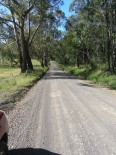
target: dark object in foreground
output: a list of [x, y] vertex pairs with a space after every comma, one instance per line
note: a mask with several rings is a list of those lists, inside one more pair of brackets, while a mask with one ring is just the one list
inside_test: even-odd
[[7, 144], [8, 138], [8, 123], [7, 118], [4, 112], [0, 110], [0, 155], [8, 155], [8, 148]]
[[61, 155], [59, 154], [50, 152], [46, 150], [42, 149], [38, 149], [34, 148], [36, 149], [32, 148], [27, 148], [23, 149], [17, 149], [11, 150], [9, 151], [9, 155]]

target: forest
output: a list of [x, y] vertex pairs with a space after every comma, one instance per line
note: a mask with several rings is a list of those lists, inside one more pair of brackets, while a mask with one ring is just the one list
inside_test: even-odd
[[74, 11], [76, 13], [75, 14], [68, 18], [65, 26], [66, 30], [66, 34], [62, 40], [61, 45], [63, 49], [59, 54], [59, 60], [61, 60], [61, 62], [66, 64], [71, 63], [69, 64], [74, 64], [79, 67], [81, 65], [85, 65], [85, 66], [89, 65], [93, 68], [94, 68], [98, 65], [104, 64], [105, 65], [107, 69], [115, 70], [116, 68], [116, 1], [114, 0], [93, 0], [95, 1], [89, 0], [73, 0], [73, 1], [70, 6], [70, 11]]
[[0, 0], [0, 67], [4, 66], [8, 63], [11, 68], [16, 67], [20, 68], [20, 72], [23, 73], [34, 71], [34, 67], [32, 61], [33, 59], [39, 61], [42, 67], [48, 67], [50, 60], [55, 60], [59, 63], [65, 66], [71, 66], [79, 68], [83, 68], [86, 72], [88, 68], [94, 70], [99, 67], [105, 72], [113, 74], [113, 80], [116, 72], [116, 0], [72, 0], [70, 5], [69, 10], [73, 14], [67, 18], [65, 12], [62, 11], [61, 6], [67, 1], [57, 0], [17, 0]]
[[[21, 69], [21, 72], [25, 72], [27, 70], [33, 70], [33, 66], [31, 61], [32, 57], [41, 61], [43, 67], [48, 65], [47, 64], [50, 59], [58, 59], [59, 62], [65, 64], [74, 64], [79, 67], [81, 65], [91, 65], [92, 68], [99, 64], [105, 64], [108, 69], [116, 70], [116, 0], [93, 0], [95, 1], [87, 0], [73, 0], [71, 4], [69, 9], [75, 13], [66, 20], [65, 14], [60, 10], [60, 6], [63, 5], [63, 1], [53, 0], [46, 0], [44, 1], [40, 0], [36, 1], [32, 0], [20, 0], [22, 1], [14, 0], [9, 1], [5, 0], [1, 0], [0, 3], [0, 55], [1, 65], [4, 64], [4, 59], [9, 59], [11, 66], [18, 64]], [[59, 26], [64, 22], [65, 22], [64, 26], [66, 31], [63, 32], [59, 30]]]
[[45, 73], [48, 69], [49, 62], [55, 50], [57, 45], [57, 40], [61, 39], [61, 33], [58, 28], [62, 22], [65, 18], [64, 13], [59, 9], [64, 3], [60, 0], [4, 0], [0, 0], [0, 101], [3, 103], [10, 102], [14, 102], [19, 98], [21, 94], [25, 94], [33, 84], [39, 80]]

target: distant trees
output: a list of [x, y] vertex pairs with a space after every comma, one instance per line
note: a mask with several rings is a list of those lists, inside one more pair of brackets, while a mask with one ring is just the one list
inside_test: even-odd
[[[58, 7], [62, 4], [62, 0], [19, 0], [0, 0], [0, 47], [1, 49], [0, 54], [2, 58], [7, 55], [7, 57], [11, 62], [11, 67], [13, 61], [18, 58], [22, 74], [28, 70], [33, 70], [33, 66], [31, 60], [32, 57], [39, 59], [41, 62], [42, 66], [47, 66], [50, 58], [55, 58], [62, 63], [69, 64], [74, 64], [79, 67], [82, 63], [87, 66], [89, 65], [93, 68], [95, 68], [97, 64], [106, 64], [108, 69], [116, 70], [116, 0], [73, 0], [70, 6], [70, 10], [75, 12], [75, 14], [68, 18], [65, 25], [66, 31], [63, 37], [61, 33], [58, 29], [61, 23], [61, 19], [64, 19], [64, 15]], [[17, 55], [14, 50], [17, 49]]]
[[48, 66], [48, 62], [50, 61], [50, 58], [53, 58], [57, 49], [57, 45], [58, 41], [61, 37], [61, 33], [59, 29], [58, 31], [58, 28], [61, 24], [62, 19], [66, 18], [65, 17], [63, 12], [59, 10], [58, 10], [54, 12], [52, 12], [49, 14], [49, 18], [45, 21], [44, 22], [41, 26], [37, 34], [34, 39], [32, 47], [33, 55], [35, 55], [35, 57], [39, 59], [43, 67], [44, 66]]
[[70, 6], [70, 10], [75, 11], [75, 15], [70, 17], [67, 21], [66, 26], [67, 33], [61, 42], [63, 47], [63, 49], [69, 49], [64, 52], [65, 53], [60, 52], [65, 55], [63, 55], [64, 59], [69, 61], [69, 63], [74, 64], [78, 66], [81, 64], [87, 65], [90, 64], [92, 68], [96, 67], [97, 64], [101, 64], [102, 63], [107, 64], [108, 68], [111, 69], [116, 69], [116, 1], [114, 0], [86, 0], [88, 1], [80, 0], [73, 0], [72, 4]]
[[14, 38], [19, 56], [19, 60], [20, 64], [21, 72], [26, 72], [27, 69], [32, 70], [33, 70], [33, 66], [31, 60], [30, 53], [30, 49], [34, 39], [38, 31], [44, 22], [47, 21], [48, 18], [54, 14], [54, 12], [58, 10], [59, 9], [59, 5], [63, 2], [60, 0], [19, 0], [21, 1], [15, 0], [0, 0], [0, 9], [1, 7], [0, 14], [1, 12], [0, 19], [0, 24], [1, 22], [0, 28], [5, 32], [2, 34], [4, 42], [7, 42], [10, 35]]

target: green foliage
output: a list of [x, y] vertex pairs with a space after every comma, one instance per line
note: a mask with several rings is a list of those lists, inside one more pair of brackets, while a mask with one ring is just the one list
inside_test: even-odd
[[83, 66], [79, 67], [79, 68], [72, 66], [67, 66], [61, 65], [61, 67], [63, 70], [81, 78], [93, 81], [95, 83], [101, 84], [109, 87], [113, 89], [116, 89], [116, 71], [113, 72], [108, 70], [106, 71], [104, 67], [105, 66], [99, 67], [98, 67], [94, 70], [91, 69], [91, 67], [86, 68]]
[[[18, 58], [20, 64], [19, 64], [22, 73], [26, 72], [28, 70], [33, 70], [33, 66], [31, 60], [32, 56], [33, 57], [37, 59], [45, 59], [45, 66], [47, 66], [49, 54], [49, 52], [51, 49], [51, 41], [53, 41], [57, 38], [52, 36], [56, 35], [55, 32], [61, 24], [61, 19], [65, 17], [63, 13], [58, 6], [62, 5], [62, 0], [61, 1], [57, 0], [46, 0], [42, 1], [42, 0], [38, 1], [34, 0], [15, 0], [8, 1], [8, 0], [0, 2], [0, 40], [0, 41], [3, 46], [4, 43], [8, 44], [6, 48], [3, 47], [2, 54], [5, 53], [5, 55], [11, 62], [11, 66], [14, 59]], [[38, 49], [39, 47], [40, 53], [39, 55], [37, 52], [33, 52], [32, 52], [32, 48], [37, 51]], [[38, 39], [37, 36], [38, 36], [43, 39], [43, 35], [44, 36], [45, 40]], [[35, 37], [37, 42], [36, 47], [35, 44]], [[12, 47], [11, 45], [11, 39], [13, 43]], [[17, 56], [15, 52], [15, 51], [17, 50]], [[40, 50], [41, 47], [44, 50]], [[31, 57], [30, 58], [30, 54], [31, 52]], [[2, 40], [1, 38], [2, 36], [3, 38]], [[9, 45], [9, 41], [10, 39], [10, 43]], [[41, 45], [42, 42], [42, 47]]]
[[75, 15], [72, 16], [67, 19], [66, 26], [66, 33], [64, 37], [61, 41], [61, 51], [60, 49], [61, 56], [58, 55], [59, 61], [60, 63], [78, 66], [82, 65], [86, 65], [84, 66], [90, 65], [92, 69], [97, 67], [96, 66], [99, 64], [106, 64], [106, 68], [114, 70], [116, 69], [116, 47], [115, 49], [116, 41], [116, 7], [112, 7], [116, 5], [116, 1], [112, 0], [114, 1], [106, 0], [107, 1], [101, 0], [88, 1], [82, 0], [73, 0], [71, 6], [70, 5], [70, 10], [75, 11]]
[[41, 66], [41, 64], [38, 60], [32, 59], [32, 64], [37, 67], [37, 66]]

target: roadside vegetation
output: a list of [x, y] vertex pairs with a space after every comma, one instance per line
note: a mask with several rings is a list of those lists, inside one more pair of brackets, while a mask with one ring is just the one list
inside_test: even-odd
[[11, 94], [14, 94], [18, 92], [22, 92], [27, 89], [46, 72], [49, 66], [49, 62], [53, 54], [56, 49], [58, 40], [61, 38], [61, 31], [57, 28], [61, 25], [61, 21], [64, 20], [64, 13], [60, 10], [60, 6], [63, 4], [62, 0], [49, 0], [45, 1], [27, 0], [7, 0], [3, 1], [0, 1], [0, 104], [2, 99], [8, 98]]
[[72, 2], [70, 6], [70, 11], [74, 12], [75, 14], [69, 17], [66, 22], [65, 26], [66, 30], [66, 33], [64, 37], [60, 40], [59, 45], [59, 52], [56, 53], [56, 58], [59, 63], [63, 65], [64, 70], [69, 72], [73, 74], [95, 82], [98, 83], [109, 86], [111, 88], [116, 89], [116, 0], [93, 0], [95, 1], [90, 0], [84, 1], [85, 0], [79, 1], [81, 0], [72, 0]]
[[87, 65], [91, 66], [92, 69], [96, 68], [98, 65], [105, 64], [106, 69], [111, 70], [116, 70], [116, 1], [112, 0], [112, 1], [108, 0], [104, 1], [104, 0], [85, 1], [73, 0], [70, 6], [70, 11], [75, 11], [75, 15], [70, 16], [67, 20], [65, 27], [66, 27], [66, 34], [60, 43], [61, 43], [62, 51], [57, 54], [58, 60], [62, 63], [66, 65], [75, 65], [79, 67], [80, 65], [84, 65], [86, 67]]
[[102, 66], [100, 67], [96, 67], [96, 69], [91, 69], [91, 67], [86, 68], [83, 66], [78, 67], [80, 68], [72, 66], [67, 66], [61, 65], [61, 68], [65, 71], [79, 77], [80, 78], [93, 81], [94, 83], [101, 84], [105, 86], [108, 86], [109, 88], [114, 89], [116, 90], [116, 71], [112, 71], [106, 70], [106, 68]]
[[5, 98], [6, 97], [7, 97], [12, 94], [19, 93], [23, 91], [29, 90], [28, 89], [29, 87], [33, 85], [36, 81], [40, 79], [43, 74], [47, 71], [47, 67], [42, 68], [40, 62], [36, 61], [37, 60], [32, 60], [33, 66], [34, 66], [34, 70], [32, 72], [28, 71], [25, 73], [21, 74], [20, 69], [21, 68], [15, 67], [11, 68], [10, 66], [0, 66], [0, 98], [1, 100]]
[[[56, 60], [60, 64], [64, 65], [66, 70], [82, 77], [86, 79], [92, 80], [99, 83], [105, 84], [115, 89], [116, 87], [115, 81], [116, 77], [116, 0], [96, 0], [92, 1], [88, 0], [72, 0], [69, 10], [75, 13], [66, 18], [65, 15], [60, 8], [63, 4], [63, 0], [48, 0], [44, 1], [28, 0], [13, 0], [9, 1], [8, 0], [0, 2], [0, 66], [4, 66], [0, 70], [0, 92], [20, 89], [27, 85], [31, 85], [32, 81], [36, 80], [36, 77], [40, 77], [41, 73], [45, 71], [49, 64], [49, 60]], [[41, 65], [38, 70], [37, 64], [31, 61], [35, 59], [39, 61]], [[60, 30], [63, 24], [66, 30], [64, 31]], [[69, 66], [78, 66], [76, 67], [67, 67]], [[8, 68], [5, 66], [9, 66]]]

